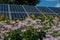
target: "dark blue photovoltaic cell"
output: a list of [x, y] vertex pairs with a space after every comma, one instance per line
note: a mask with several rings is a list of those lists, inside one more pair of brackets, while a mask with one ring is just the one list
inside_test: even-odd
[[0, 11], [8, 11], [8, 5], [6, 5], [0, 4]]
[[0, 4], [0, 11], [3, 11], [3, 6], [4, 5]]
[[24, 6], [25, 10], [28, 12], [38, 12], [38, 10], [33, 6]]
[[56, 13], [60, 13], [60, 9], [56, 7], [48, 7]]
[[53, 12], [46, 7], [36, 7], [41, 11], [47, 13], [51, 13]]
[[21, 13], [21, 14], [24, 19], [28, 16], [27, 15], [26, 13]]
[[3, 5], [3, 11], [8, 11], [8, 5]]
[[27, 15], [26, 13], [11, 13], [12, 20], [13, 19], [18, 19], [23, 18], [24, 20]]
[[13, 19], [15, 18], [14, 13], [11, 13], [12, 20]]
[[35, 13], [35, 17], [37, 18], [37, 16], [41, 16], [39, 15], [41, 14]]
[[25, 12], [22, 6], [16, 5], [10, 5], [10, 11], [13, 12]]

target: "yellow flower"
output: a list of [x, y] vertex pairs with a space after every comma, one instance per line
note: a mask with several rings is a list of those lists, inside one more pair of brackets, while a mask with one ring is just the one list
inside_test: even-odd
[[34, 14], [30, 15], [33, 17], [34, 17]]
[[19, 20], [16, 20], [16, 22], [19, 22]]
[[7, 22], [7, 20], [3, 21], [6, 22]]
[[5, 21], [0, 21], [3, 22]]
[[59, 20], [59, 19], [56, 15], [55, 20]]
[[14, 21], [10, 20], [10, 23]]
[[39, 15], [38, 18], [41, 18]]

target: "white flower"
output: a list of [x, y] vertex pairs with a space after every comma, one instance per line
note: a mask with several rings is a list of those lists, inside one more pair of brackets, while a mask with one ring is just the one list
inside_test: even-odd
[[42, 28], [44, 26], [40, 25], [38, 26]]
[[47, 27], [50, 27], [48, 24]]
[[38, 30], [36, 31], [39, 32], [42, 30], [40, 29]]
[[5, 31], [1, 31], [1, 33], [5, 33]]
[[57, 21], [55, 20], [52, 21], [56, 23], [54, 24], [57, 24]]
[[39, 19], [37, 19], [35, 20], [40, 22], [42, 20]]
[[4, 30], [4, 28], [1, 28], [1, 30]]
[[26, 32], [28, 30], [24, 29], [22, 30], [20, 31], [22, 32]]
[[12, 24], [13, 24], [17, 23], [14, 21], [9, 22]]
[[32, 21], [32, 19], [30, 18], [26, 18], [26, 21], [28, 21], [28, 20]]

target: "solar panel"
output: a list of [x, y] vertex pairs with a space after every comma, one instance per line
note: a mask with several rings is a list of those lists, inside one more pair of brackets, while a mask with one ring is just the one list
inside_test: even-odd
[[0, 11], [3, 11], [3, 5], [0, 4]]
[[6, 5], [0, 4], [0, 11], [8, 11], [8, 5]]
[[44, 13], [48, 13], [46, 14], [51, 13], [53, 12], [51, 11], [46, 7], [37, 7], [38, 9]]
[[33, 6], [24, 6], [25, 10], [28, 12], [38, 12], [38, 10]]
[[[3, 15], [4, 20], [5, 19], [16, 19], [14, 18], [18, 19], [22, 18], [25, 19], [28, 15], [31, 16], [29, 15], [34, 14], [37, 19], [37, 15], [38, 17], [41, 13], [41, 11], [44, 15], [47, 14], [53, 14], [58, 13], [56, 14], [60, 13], [60, 8], [52, 7], [45, 7], [33, 6], [20, 5], [14, 5], [4, 4], [0, 4], [0, 14]], [[50, 11], [52, 10], [55, 12]], [[39, 10], [38, 11], [38, 9], [39, 9]], [[50, 9], [51, 9], [51, 10], [50, 10]]]
[[3, 11], [8, 11], [8, 5], [3, 5]]
[[35, 18], [39, 18], [37, 17], [41, 15], [41, 13], [28, 13], [31, 18], [31, 15], [34, 15]]
[[26, 13], [11, 13], [12, 20], [13, 19], [20, 19], [20, 18], [24, 19], [28, 16], [27, 15]]
[[22, 6], [18, 5], [10, 5], [10, 11], [13, 12], [25, 12]]
[[60, 9], [56, 7], [48, 7], [56, 13], [60, 13]]

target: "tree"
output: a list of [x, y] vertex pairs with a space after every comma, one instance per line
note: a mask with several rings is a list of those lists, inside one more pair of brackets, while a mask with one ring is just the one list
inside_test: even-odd
[[35, 5], [39, 3], [41, 1], [39, 0], [15, 0], [16, 5], [17, 4], [26, 5]]
[[14, 0], [0, 0], [0, 3], [11, 4], [15, 3], [14, 2]]
[[24, 5], [35, 5], [39, 3], [41, 1], [39, 0], [2, 0], [3, 2], [9, 4], [13, 4]]

